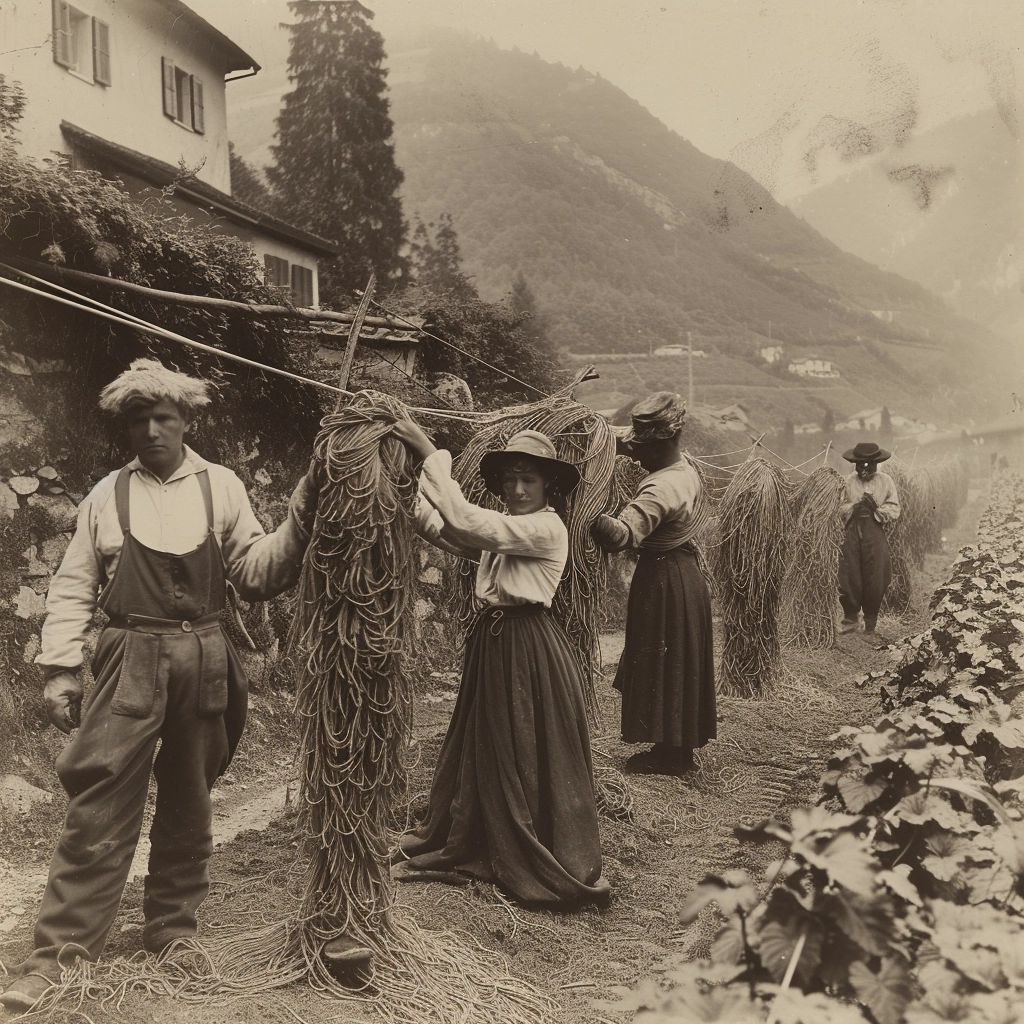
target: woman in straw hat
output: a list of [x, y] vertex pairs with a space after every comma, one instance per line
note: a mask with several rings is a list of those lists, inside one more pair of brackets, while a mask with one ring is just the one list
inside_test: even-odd
[[555, 507], [580, 481], [578, 469], [558, 458], [552, 441], [536, 430], [515, 434], [503, 450], [487, 452], [479, 468], [488, 489], [504, 501], [508, 515], [469, 503], [451, 475], [451, 453], [437, 449], [412, 420], [397, 424], [396, 433], [422, 461], [420, 530], [428, 539], [452, 553], [479, 560], [475, 596], [486, 605], [467, 638], [461, 689], [434, 775], [426, 817], [415, 832], [404, 837], [392, 871], [397, 880], [438, 880], [462, 885], [471, 877], [495, 883], [523, 903], [561, 907], [608, 898], [609, 886], [603, 877], [588, 730], [582, 684], [567, 638], [548, 612], [568, 558], [568, 532]]
[[890, 453], [873, 442], [862, 442], [844, 453], [844, 459], [855, 464], [855, 471], [847, 477], [847, 502], [840, 508], [846, 522], [844, 543], [839, 572], [840, 601], [843, 609], [841, 632], [848, 633], [857, 629], [859, 613], [863, 611], [865, 633], [874, 633], [878, 614], [890, 581], [891, 565], [889, 546], [883, 527], [896, 521], [901, 511], [895, 482], [888, 474], [877, 471], [878, 464], [890, 458]]
[[675, 775], [693, 768], [693, 751], [717, 736], [711, 607], [708, 587], [700, 568], [695, 541], [707, 518], [701, 479], [680, 449], [685, 407], [679, 395], [660, 391], [637, 405], [632, 412], [632, 426], [620, 444], [647, 472], [634, 498], [617, 517], [601, 516], [592, 527], [595, 538], [607, 551], [639, 547], [639, 558], [629, 591], [625, 643], [613, 686], [622, 693], [622, 739], [628, 743], [654, 743], [653, 749], [630, 757], [629, 765], [636, 770]]

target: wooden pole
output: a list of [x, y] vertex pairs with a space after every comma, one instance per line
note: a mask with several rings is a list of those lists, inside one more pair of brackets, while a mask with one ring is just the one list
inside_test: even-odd
[[693, 367], [692, 336], [692, 332], [687, 330], [688, 373], [688, 396], [687, 409], [692, 410], [694, 406], [694, 390]]
[[[323, 321], [349, 325], [353, 322], [355, 314], [282, 305], [260, 304], [162, 290], [104, 276], [24, 259], [7, 255], [6, 260], [12, 267], [0, 262], [0, 268], [15, 271], [22, 267], [44, 278], [48, 277], [138, 294], [154, 300], [204, 308], [222, 312], [239, 312], [253, 316], [310, 321]], [[363, 316], [361, 324], [374, 327], [386, 327], [405, 332], [415, 328], [391, 317]]]
[[350, 328], [337, 385], [341, 390], [347, 390], [359, 336], [365, 317], [374, 296], [376, 284], [375, 272], [371, 271], [370, 277], [361, 297]]

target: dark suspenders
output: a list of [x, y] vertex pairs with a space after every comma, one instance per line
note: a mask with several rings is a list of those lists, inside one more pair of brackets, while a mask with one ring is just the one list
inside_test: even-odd
[[[130, 508], [129, 493], [131, 470], [127, 465], [120, 470], [115, 485], [115, 503], [119, 524], [123, 533], [130, 533]], [[208, 470], [204, 469], [195, 474], [202, 494], [209, 532], [214, 533], [214, 515], [212, 493]]]

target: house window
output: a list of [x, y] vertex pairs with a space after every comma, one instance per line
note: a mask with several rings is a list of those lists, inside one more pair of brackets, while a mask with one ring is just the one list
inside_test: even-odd
[[63, 0], [53, 0], [53, 54], [55, 62], [84, 79], [106, 86], [111, 84], [110, 37], [109, 26], [104, 22], [90, 16]]
[[266, 253], [264, 259], [267, 285], [289, 289], [291, 284], [288, 261]]
[[181, 126], [201, 134], [205, 132], [205, 118], [203, 84], [199, 78], [185, 71], [166, 58], [162, 58], [163, 100], [164, 114]]
[[313, 273], [311, 269], [293, 264], [291, 268], [291, 285], [292, 301], [298, 306], [304, 308], [313, 307]]

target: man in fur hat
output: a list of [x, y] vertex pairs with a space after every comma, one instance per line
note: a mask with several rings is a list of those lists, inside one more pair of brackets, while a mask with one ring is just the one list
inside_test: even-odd
[[[50, 587], [38, 661], [45, 675], [44, 701], [50, 722], [65, 733], [80, 729], [57, 759], [57, 773], [69, 797], [67, 819], [53, 858], [35, 930], [35, 948], [0, 1001], [8, 1010], [28, 1010], [59, 976], [61, 963], [76, 955], [95, 960], [101, 953], [119, 905], [140, 834], [151, 771], [158, 783], [143, 907], [143, 946], [154, 954], [197, 932], [196, 911], [208, 892], [212, 833], [211, 787], [227, 767], [243, 729], [248, 686], [236, 653], [221, 624], [228, 581], [247, 600], [267, 600], [296, 584], [316, 511], [317, 485], [308, 473], [293, 492], [286, 521], [268, 536], [257, 521], [242, 483], [230, 469], [206, 461], [183, 443], [196, 413], [209, 403], [209, 384], [142, 358], [101, 391], [100, 407], [123, 423], [136, 458], [98, 483], [81, 505], [76, 532]], [[95, 685], [84, 708], [80, 672], [85, 638], [97, 607], [108, 617], [92, 662]], [[342, 941], [333, 958], [346, 963], [365, 961], [369, 951]]]
[[891, 565], [889, 546], [883, 527], [896, 521], [901, 513], [896, 485], [890, 476], [877, 470], [878, 464], [890, 458], [890, 453], [872, 442], [862, 442], [844, 453], [844, 459], [855, 464], [855, 471], [847, 477], [847, 502], [840, 508], [846, 522], [844, 543], [839, 572], [840, 601], [844, 611], [840, 632], [849, 633], [857, 628], [859, 616], [863, 610], [865, 633], [874, 633], [880, 608], [890, 581]]

